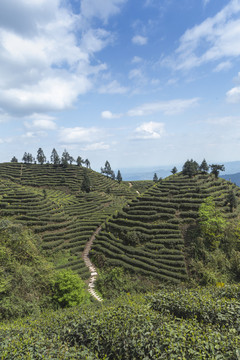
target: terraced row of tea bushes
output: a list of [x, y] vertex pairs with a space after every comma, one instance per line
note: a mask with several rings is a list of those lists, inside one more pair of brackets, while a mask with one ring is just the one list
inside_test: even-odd
[[[18, 222], [33, 228], [34, 232], [41, 236], [43, 249], [49, 254], [53, 256], [59, 252], [65, 252], [70, 260], [64, 266], [78, 271], [82, 278], [88, 277], [89, 272], [82, 259], [81, 255], [87, 242], [98, 226], [105, 221], [108, 216], [118, 209], [121, 208], [125, 201], [124, 197], [115, 198], [111, 195], [95, 193], [72, 195], [59, 190], [47, 189], [42, 190], [28, 186], [22, 186], [7, 180], [0, 180], [0, 194], [1, 198], [0, 205], [0, 217], [12, 217]], [[77, 257], [78, 264], [74, 263]]]
[[[37, 318], [33, 317], [18, 320], [13, 323], [6, 323], [0, 324], [0, 352], [2, 360], [58, 359], [62, 360], [85, 359], [125, 360], [142, 359], [151, 360], [178, 359], [197, 360], [208, 359], [231, 360], [238, 360], [239, 356], [240, 343], [239, 326], [236, 314], [239, 310], [239, 298], [233, 296], [227, 298], [225, 290], [217, 292], [213, 289], [205, 290], [200, 289], [190, 290], [178, 290], [163, 290], [159, 293], [147, 296], [128, 296], [96, 306], [92, 305], [46, 313]], [[230, 288], [229, 292], [239, 293], [239, 290], [234, 292]], [[184, 313], [184, 304], [188, 306]], [[179, 309], [183, 310], [180, 314]]]
[[84, 174], [86, 172], [89, 178], [92, 191], [111, 193], [116, 196], [123, 196], [126, 198], [130, 199], [135, 198], [136, 192], [130, 188], [127, 184], [119, 183], [103, 175], [89, 169], [83, 167], [79, 167], [75, 165], [70, 165], [66, 167], [59, 166], [55, 166], [51, 164], [40, 165], [36, 164], [5, 163], [4, 163], [0, 164], [0, 177], [11, 180], [20, 184], [29, 186], [49, 188], [53, 187], [54, 189], [58, 188], [67, 192], [75, 193], [80, 192]]
[[[146, 276], [150, 276], [160, 280], [173, 281], [180, 281], [186, 279], [186, 271], [184, 257], [182, 251], [183, 241], [177, 224], [171, 221], [175, 219], [175, 209], [167, 202], [162, 204], [159, 200], [158, 192], [153, 198], [152, 194], [155, 188], [155, 186], [143, 195], [134, 200], [115, 216], [107, 222], [105, 228], [98, 236], [93, 246], [93, 259], [101, 258], [100, 254], [104, 256], [106, 264], [112, 266], [122, 266], [132, 272], [140, 273]], [[170, 252], [175, 246], [175, 253]]]
[[175, 289], [169, 290], [163, 289], [156, 294], [148, 298], [151, 302], [151, 307], [155, 310], [160, 312], [161, 314], [170, 313], [179, 318], [190, 319], [195, 318], [200, 322], [207, 324], [217, 325], [221, 327], [228, 327], [236, 330], [234, 331], [239, 332], [240, 322], [240, 317], [235, 315], [240, 313], [240, 289], [239, 285], [225, 286], [221, 283], [222, 288], [214, 287], [206, 288], [184, 289]]
[[140, 180], [138, 181], [123, 181], [123, 183], [128, 185], [133, 190], [136, 192], [139, 192], [141, 194], [145, 192], [151, 187], [155, 184], [154, 183], [152, 180]]
[[[227, 205], [223, 208], [229, 193], [229, 184], [225, 181], [221, 179], [216, 179], [212, 176], [200, 174], [192, 178], [181, 175], [175, 175], [168, 178], [157, 183], [142, 195], [133, 200], [120, 211], [106, 222], [106, 225], [98, 236], [93, 246], [94, 253], [94, 259], [100, 259], [99, 264], [101, 266], [101, 255], [105, 259], [105, 263], [111, 265], [121, 262], [122, 266], [128, 269], [132, 266], [134, 271], [143, 273], [146, 271], [155, 272], [155, 278], [167, 270], [166, 274], [171, 280], [182, 279], [186, 278], [185, 261], [183, 253], [184, 241], [181, 229], [183, 228], [185, 223], [189, 224], [197, 219], [199, 208], [205, 198], [212, 194], [217, 206], [225, 210], [226, 216], [232, 216]], [[140, 248], [144, 250], [140, 255], [133, 254], [131, 248]], [[236, 187], [236, 194], [239, 198], [240, 192]], [[168, 263], [168, 269], [164, 264]], [[121, 256], [119, 254], [118, 249], [120, 250]], [[170, 252], [174, 249], [174, 253]], [[152, 266], [155, 266], [154, 271]]]

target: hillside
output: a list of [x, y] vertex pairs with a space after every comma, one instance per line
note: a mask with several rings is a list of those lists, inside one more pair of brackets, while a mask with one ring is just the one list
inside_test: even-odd
[[[128, 183], [121, 184], [89, 169], [75, 166], [61, 167], [55, 167], [51, 165], [29, 165], [14, 163], [0, 164], [0, 218], [9, 217], [16, 222], [29, 227], [42, 238], [42, 248], [53, 257], [55, 264], [58, 268], [70, 268], [76, 271], [84, 278], [90, 275], [81, 257], [85, 245], [95, 230], [112, 214], [117, 210], [121, 209], [127, 200], [133, 199], [137, 196], [136, 189], [131, 188]], [[85, 171], [90, 179], [91, 190], [88, 194], [80, 190]], [[60, 258], [57, 254], [63, 254]]]
[[194, 226], [198, 217], [198, 210], [203, 201], [211, 196], [225, 218], [232, 219], [239, 214], [239, 207], [231, 213], [227, 200], [230, 190], [233, 189], [238, 199], [240, 195], [240, 189], [224, 180], [207, 174], [199, 174], [191, 178], [184, 176], [180, 173], [169, 177], [157, 183], [143, 194], [134, 199], [120, 211], [106, 222], [105, 226], [94, 242], [92, 250], [92, 257], [99, 266], [121, 266], [131, 272], [162, 280], [178, 282], [188, 278], [188, 258], [190, 250], [197, 238], [194, 232]]

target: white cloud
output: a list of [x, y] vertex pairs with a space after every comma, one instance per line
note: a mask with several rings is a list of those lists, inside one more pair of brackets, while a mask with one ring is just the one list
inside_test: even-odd
[[46, 78], [33, 85], [26, 85], [22, 88], [13, 88], [4, 90], [0, 90], [0, 106], [6, 109], [10, 112], [18, 112], [27, 113], [60, 110], [71, 107], [73, 103], [77, 99], [78, 95], [84, 93], [91, 88], [91, 84], [86, 77], [73, 75], [68, 78], [58, 77]]
[[141, 139], [158, 139], [162, 138], [165, 133], [165, 131], [164, 127], [165, 127], [164, 123], [156, 122], [147, 122], [140, 125], [140, 126], [135, 129], [136, 137], [134, 138]]
[[[63, 7], [61, 0], [37, 0], [33, 1], [27, 0], [11, 0], [11, 2], [5, 0], [0, 2], [0, 109], [9, 114], [27, 115], [38, 112], [57, 111], [71, 107], [78, 98], [78, 96], [87, 92], [92, 88], [94, 79], [102, 71], [106, 70], [106, 64], [94, 61], [94, 66], [92, 63], [93, 55], [108, 45], [113, 40], [112, 33], [100, 28], [91, 29], [89, 21], [85, 23], [83, 19], [87, 12], [78, 15], [71, 12], [70, 7]], [[99, 1], [89, 0], [81, 3], [84, 9], [91, 3], [95, 8], [101, 5], [105, 17], [118, 12], [120, 6], [125, 0], [105, 1], [99, 5]]]
[[240, 73], [239, 71], [237, 75], [234, 79], [234, 82], [238, 84], [239, 82], [240, 84]]
[[100, 143], [95, 143], [87, 145], [82, 149], [85, 151], [89, 151], [102, 150], [106, 150], [110, 148], [110, 146], [109, 145], [104, 143], [105, 142], [98, 142]]
[[225, 61], [223, 62], [222, 62], [219, 64], [217, 66], [214, 70], [216, 72], [225, 71], [231, 68], [232, 67], [232, 63], [229, 61]]
[[113, 37], [112, 37], [111, 33], [103, 29], [90, 29], [83, 35], [82, 39], [81, 44], [84, 50], [88, 53], [92, 54], [92, 53], [100, 51], [106, 46], [113, 41]]
[[99, 92], [103, 94], [123, 94], [127, 92], [128, 90], [128, 88], [120, 85], [117, 80], [113, 80], [113, 81], [107, 84], [102, 86], [99, 88]]
[[35, 114], [29, 118], [33, 118], [31, 122], [27, 121], [25, 121], [24, 125], [28, 128], [32, 128], [44, 130], [54, 130], [58, 127], [57, 126], [54, 120], [56, 119], [52, 117], [45, 115]]
[[87, 19], [90, 19], [95, 17], [107, 22], [109, 17], [115, 15], [120, 12], [120, 7], [128, 0], [82, 0], [81, 3], [81, 11], [82, 15]]
[[112, 119], [119, 118], [123, 115], [121, 114], [114, 114], [110, 111], [106, 110], [107, 111], [103, 111], [101, 114], [101, 117], [107, 119]]
[[132, 63], [138, 63], [142, 62], [143, 59], [142, 58], [138, 56], [134, 56], [132, 60]]
[[137, 35], [132, 38], [132, 42], [137, 45], [146, 45], [148, 41], [148, 38], [143, 36]]
[[136, 78], [140, 79], [144, 77], [143, 76], [141, 69], [139, 69], [135, 68], [137, 69], [132, 69], [129, 73], [129, 79], [133, 79]]
[[227, 101], [230, 103], [240, 103], [240, 86], [236, 87], [235, 87], [228, 91], [226, 95], [227, 97]]
[[97, 141], [101, 138], [102, 138], [104, 134], [102, 130], [95, 127], [87, 128], [80, 127], [76, 127], [74, 128], [64, 128], [60, 129], [59, 134], [59, 139], [61, 143], [67, 144], [71, 144], [90, 142]]
[[197, 105], [199, 100], [198, 98], [188, 99], [190, 100], [179, 99], [162, 102], [147, 103], [140, 106], [132, 109], [128, 111], [127, 115], [131, 117], [136, 116], [144, 116], [154, 114], [152, 113], [162, 112], [167, 115], [172, 115], [183, 112], [184, 111], [189, 108], [193, 107]]
[[27, 139], [31, 138], [34, 138], [38, 135], [36, 133], [32, 132], [28, 131], [30, 132], [28, 132], [23, 135], [22, 134], [22, 138], [29, 138]]
[[180, 44], [176, 52], [176, 58], [167, 58], [163, 60], [163, 64], [167, 64], [174, 67], [176, 69], [181, 69], [185, 70], [202, 65], [202, 64], [228, 58], [235, 58], [240, 56], [240, 49], [239, 45], [240, 33], [240, 21], [235, 17], [240, 11], [240, 0], [231, 0], [224, 8], [213, 17], [208, 18], [199, 25], [197, 25], [192, 28], [187, 30], [180, 39]]

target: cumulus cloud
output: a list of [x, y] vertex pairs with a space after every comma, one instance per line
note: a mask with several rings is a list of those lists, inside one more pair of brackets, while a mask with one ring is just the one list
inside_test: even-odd
[[148, 40], [148, 38], [143, 36], [137, 35], [132, 38], [132, 42], [137, 45], [146, 45]]
[[145, 122], [135, 129], [136, 138], [139, 139], [158, 139], [162, 138], [165, 133], [164, 124], [165, 123], [157, 122]]
[[136, 116], [144, 116], [154, 114], [152, 113], [162, 112], [167, 115], [172, 115], [183, 112], [184, 111], [189, 108], [191, 108], [197, 105], [200, 99], [196, 98], [192, 98], [194, 99], [183, 100], [185, 99], [179, 99], [162, 102], [147, 103], [140, 106], [132, 109], [128, 111], [127, 115], [131, 117]]
[[31, 128], [45, 130], [53, 130], [57, 129], [57, 126], [54, 120], [56, 118], [45, 115], [35, 114], [32, 116], [28, 118], [33, 120], [29, 121], [25, 121], [24, 125], [25, 125], [26, 128]]
[[114, 114], [110, 111], [106, 110], [107, 111], [103, 111], [101, 114], [101, 117], [105, 119], [112, 119], [119, 118], [123, 115], [121, 114]]
[[[17, 115], [28, 115], [38, 112], [58, 111], [71, 107], [81, 94], [88, 92], [92, 87], [95, 76], [106, 69], [106, 64], [99, 62], [93, 64], [92, 57], [96, 52], [100, 51], [112, 41], [112, 33], [100, 28], [92, 29], [89, 22], [84, 22], [84, 18], [88, 18], [94, 15], [106, 19], [120, 10], [120, 6], [126, 0], [108, 0], [100, 2], [95, 0], [82, 1], [82, 14], [74, 14], [69, 7], [63, 7], [61, 0], [37, 0], [33, 1], [27, 0], [2, 0], [0, 4], [0, 104], [0, 109], [7, 113]], [[119, 87], [118, 91], [124, 91]]]
[[87, 128], [79, 127], [76, 127], [72, 128], [63, 128], [59, 130], [59, 140], [61, 143], [68, 144], [73, 144], [91, 142], [96, 142], [100, 140], [104, 135], [103, 131], [100, 129], [95, 127]]
[[236, 86], [238, 87], [235, 87], [228, 91], [226, 95], [227, 99], [228, 102], [231, 103], [240, 103], [240, 86]]
[[195, 26], [192, 28], [187, 30], [180, 39], [180, 44], [176, 51], [174, 58], [167, 58], [163, 60], [163, 64], [169, 65], [179, 70], [187, 70], [201, 65], [210, 62], [218, 61], [222, 59], [231, 58], [236, 58], [240, 56], [239, 37], [240, 39], [240, 23], [236, 16], [240, 11], [240, 4], [239, 0], [231, 0], [223, 9], [214, 16], [208, 18], [200, 24]]

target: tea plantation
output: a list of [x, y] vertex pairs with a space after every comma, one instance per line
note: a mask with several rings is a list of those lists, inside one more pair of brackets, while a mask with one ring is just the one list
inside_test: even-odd
[[[81, 257], [85, 245], [97, 227], [101, 225], [112, 213], [121, 208], [128, 199], [133, 199], [136, 195], [136, 191], [130, 189], [128, 184], [121, 184], [91, 170], [70, 165], [66, 168], [50, 165], [18, 164], [0, 164], [0, 214], [1, 218], [9, 217], [13, 220], [29, 227], [42, 238], [42, 248], [52, 255], [61, 252], [65, 252], [65, 262], [58, 267], [70, 269], [77, 271], [83, 279], [90, 275]], [[81, 187], [84, 171], [88, 173], [92, 190], [88, 193], [81, 191]]]
[[[13, 163], [2, 163], [0, 167], [0, 360], [25, 359], [81, 359], [122, 360], [187, 359], [240, 360], [240, 286], [240, 223], [239, 188], [231, 183], [200, 171], [190, 177], [179, 173], [159, 181], [119, 182], [89, 169], [74, 165], [62, 166]], [[105, 301], [99, 303], [90, 297], [86, 290], [90, 274], [82, 258], [84, 247], [97, 228], [102, 229], [93, 242], [90, 257], [99, 274], [95, 287]], [[87, 175], [91, 187], [86, 192], [82, 185]]]
[[57, 312], [45, 312], [40, 316], [21, 319], [11, 323], [0, 323], [0, 356], [1, 360], [24, 359], [86, 359], [90, 360], [99, 359], [105, 360], [126, 359], [133, 360], [144, 359], [148, 360], [161, 359], [206, 359], [235, 360], [239, 359], [240, 349], [239, 319], [236, 315], [240, 309], [240, 289], [236, 286], [223, 288], [197, 289], [193, 291], [183, 288], [163, 289], [159, 292], [146, 297], [140, 296], [127, 296], [119, 299], [114, 302], [109, 302], [99, 305], [94, 305], [62, 310]]
[[186, 258], [190, 247], [194, 245], [196, 234], [191, 234], [190, 230], [197, 227], [198, 214], [200, 206], [207, 198], [211, 197], [224, 218], [230, 220], [238, 217], [239, 213], [238, 207], [231, 212], [228, 200], [230, 189], [234, 189], [236, 198], [240, 197], [240, 192], [238, 187], [212, 175], [202, 173], [190, 178], [179, 173], [159, 182], [144, 193], [124, 206], [122, 210], [108, 220], [94, 243], [91, 254], [99, 266], [121, 266], [128, 271], [171, 282], [177, 282], [185, 280], [188, 276], [186, 264]]

